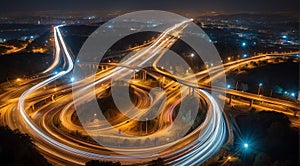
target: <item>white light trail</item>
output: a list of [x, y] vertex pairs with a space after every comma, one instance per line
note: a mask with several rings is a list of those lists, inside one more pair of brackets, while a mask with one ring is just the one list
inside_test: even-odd
[[63, 25], [58, 25], [60, 26], [55, 26], [54, 29], [54, 33], [55, 49], [55, 55], [54, 60], [50, 67], [49, 67], [44, 71], [41, 73], [46, 73], [52, 70], [59, 64], [60, 58], [60, 51], [61, 51], [60, 49], [58, 40], [57, 35], [57, 34], [59, 30], [57, 29]]
[[[207, 102], [211, 104], [211, 109], [208, 113], [204, 123], [198, 128], [202, 128], [204, 130], [198, 131], [200, 133], [199, 137], [188, 146], [191, 150], [186, 153], [182, 155], [177, 152], [172, 153], [173, 156], [175, 153], [180, 156], [169, 163], [177, 165], [195, 164], [202, 163], [217, 152], [223, 144], [226, 137], [226, 131], [227, 133], [226, 124], [222, 112], [218, 105], [212, 96], [208, 93], [202, 90], [199, 90], [199, 93], [204, 94], [208, 100]], [[32, 87], [23, 93], [20, 98], [18, 104], [19, 111], [28, 126], [40, 137], [51, 145], [62, 150], [72, 154], [76, 156], [80, 156], [93, 159], [98, 158], [130, 159], [132, 156], [115, 156], [103, 155], [77, 149], [64, 144], [50, 137], [47, 133], [43, 131], [34, 123], [26, 112], [24, 107], [24, 103], [27, 97], [35, 91], [52, 82], [64, 76], [72, 71], [73, 67], [73, 61], [64, 41], [61, 33], [58, 27], [55, 27], [55, 39], [56, 55], [55, 62], [44, 72], [47, 72], [51, 70], [60, 62], [58, 61], [60, 53], [59, 42], [60, 42], [67, 60], [68, 68], [64, 71], [59, 72], [55, 75], [36, 85]], [[160, 49], [160, 45], [166, 42], [159, 42], [169, 33], [165, 33], [161, 38], [150, 47], [146, 49], [140, 54], [137, 55], [133, 58], [128, 60], [125, 64], [128, 65], [136, 61], [148, 52], [151, 47], [152, 50], [150, 51], [155, 53]], [[180, 24], [178, 24], [171, 28], [166, 31], [168, 32], [173, 30], [192, 20], [188, 20]], [[110, 75], [101, 79], [97, 82], [92, 84], [96, 84], [106, 79], [111, 78], [114, 74]], [[146, 59], [148, 60], [154, 56], [154, 54], [150, 54]], [[150, 156], [144, 156], [134, 156], [136, 158], [144, 158]], [[181, 151], [188, 150], [186, 147], [178, 151]], [[118, 71], [120, 72], [123, 70], [120, 66]], [[166, 157], [170, 155], [170, 154], [161, 157]], [[142, 62], [138, 62], [141, 64], [146, 62]], [[193, 132], [195, 134], [196, 131]]]

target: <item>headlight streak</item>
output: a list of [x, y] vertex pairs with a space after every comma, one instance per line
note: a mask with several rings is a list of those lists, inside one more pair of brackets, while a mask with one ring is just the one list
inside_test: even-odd
[[[172, 156], [170, 155], [175, 155], [179, 157], [172, 161], [168, 161], [169, 164], [179, 165], [194, 164], [202, 163], [215, 154], [222, 146], [225, 140], [227, 131], [226, 126], [222, 112], [217, 103], [209, 93], [199, 89], [196, 92], [203, 95], [210, 104], [210, 108], [207, 112], [207, 116], [204, 123], [199, 128], [180, 140], [191, 139], [197, 138], [186, 147], [172, 153], [163, 155], [158, 157], [167, 158]], [[108, 159], [112, 158], [119, 159], [129, 159], [133, 156], [116, 156], [102, 155], [78, 149], [68, 146], [48, 135], [56, 135], [48, 131], [46, 133], [39, 128], [31, 119], [25, 110], [24, 105], [26, 98], [34, 92], [44, 86], [53, 82], [71, 72], [74, 66], [72, 58], [66, 46], [59, 28], [60, 26], [54, 27], [55, 45], [56, 49], [54, 62], [44, 73], [51, 71], [59, 62], [60, 49], [59, 42], [60, 42], [67, 60], [68, 68], [64, 71], [59, 72], [55, 75], [37, 84], [26, 91], [20, 96], [18, 104], [19, 112], [28, 126], [43, 139], [50, 144], [62, 150], [75, 155], [91, 159], [104, 158]], [[152, 54], [144, 62], [140, 62], [137, 66], [141, 65], [155, 56], [160, 50], [157, 50], [165, 44], [170, 45], [170, 43], [159, 42], [164, 39], [167, 33], [164, 33], [161, 38], [150, 47], [140, 54], [125, 62], [125, 66], [135, 62], [143, 55], [151, 49]], [[87, 86], [93, 86], [113, 77], [113, 74], [105, 77]], [[176, 25], [172, 28], [167, 30], [167, 32], [171, 31], [191, 21], [192, 20], [187, 20], [187, 21]], [[62, 157], [60, 154], [60, 157], [75, 163], [77, 161], [67, 157]], [[114, 73], [123, 71], [122, 67], [117, 67]], [[156, 156], [145, 156], [142, 155], [133, 157], [137, 158], [154, 157]], [[45, 148], [41, 145], [41, 149]], [[183, 152], [188, 150], [188, 153]], [[168, 37], [167, 39], [164, 41], [168, 41]], [[155, 148], [161, 148], [160, 146]]]

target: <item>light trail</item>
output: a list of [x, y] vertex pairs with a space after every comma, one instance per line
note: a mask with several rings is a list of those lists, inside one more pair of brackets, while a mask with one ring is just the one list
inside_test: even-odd
[[68, 66], [67, 70], [59, 72], [58, 74], [54, 76], [49, 78], [42, 82], [34, 86], [28, 90], [23, 93], [20, 98], [18, 104], [19, 110], [23, 118], [29, 127], [34, 131], [40, 136], [51, 144], [59, 147], [70, 152], [78, 154], [83, 155], [89, 154], [89, 156], [95, 156], [100, 157], [98, 156], [105, 157], [101, 155], [98, 155], [78, 150], [71, 147], [65, 145], [53, 139], [46, 134], [41, 131], [34, 123], [27, 114], [24, 107], [24, 103], [27, 97], [32, 93], [42, 87], [58, 79], [72, 71], [73, 67], [73, 62], [71, 56], [68, 51], [63, 39], [61, 33], [57, 27], [57, 32], [61, 43], [68, 61], [69, 66]]
[[[78, 156], [84, 156], [88, 158], [110, 158], [104, 155], [96, 154], [80, 150], [67, 146], [53, 139], [39, 129], [30, 118], [27, 114], [24, 107], [24, 103], [27, 97], [35, 91], [40, 88], [44, 86], [69, 73], [73, 68], [73, 62], [71, 57], [67, 49], [59, 29], [55, 27], [55, 32], [57, 33], [65, 54], [66, 54], [69, 66], [67, 70], [59, 72], [58, 74], [54, 76], [49, 78], [42, 82], [34, 86], [22, 94], [18, 103], [19, 109], [22, 116], [26, 122], [35, 132], [49, 143], [60, 148]], [[168, 33], [163, 33], [163, 35], [147, 49], [141, 53], [126, 61], [125, 65], [131, 64], [133, 63], [146, 54], [153, 53], [145, 60], [147, 61], [154, 57], [160, 50], [166, 44], [170, 47], [170, 43], [164, 43], [170, 40], [170, 38], [163, 40]], [[60, 53], [60, 50], [58, 40], [56, 40], [56, 44], [55, 44], [57, 48], [55, 62], [45, 72], [51, 71], [59, 62], [57, 57]], [[179, 27], [186, 23], [186, 22], [181, 23], [183, 24], [179, 24], [170, 29], [166, 30], [169, 32]], [[125, 71], [122, 67], [117, 67], [119, 72]], [[143, 64], [146, 61], [142, 58], [143, 60], [138, 66]], [[99, 84], [104, 78], [94, 84]], [[106, 79], [112, 78], [112, 76], [108, 76]], [[206, 156], [211, 156], [212, 154], [211, 152]], [[125, 157], [113, 157], [116, 158], [127, 158]], [[216, 140], [215, 138], [212, 138], [212, 142]], [[212, 145], [216, 143], [212, 143], [208, 145]], [[221, 122], [218, 119], [217, 123]], [[219, 129], [214, 131], [219, 132]], [[57, 39], [57, 36], [55, 34], [55, 38]], [[202, 148], [198, 147], [198, 150]], [[223, 144], [223, 139], [221, 141]], [[189, 22], [190, 20], [186, 21]], [[50, 134], [53, 135], [54, 133]]]
[[[138, 149], [118, 148], [112, 149], [117, 151], [122, 150], [125, 152], [137, 152], [141, 155], [128, 156], [114, 155], [108, 153], [105, 147], [82, 141], [61, 132], [57, 132], [49, 123], [57, 114], [63, 120], [71, 121], [72, 106], [73, 102], [70, 91], [65, 94], [60, 98], [39, 109], [32, 115], [26, 112], [25, 102], [35, 103], [44, 99], [50, 91], [40, 92], [37, 91], [71, 72], [74, 67], [72, 57], [68, 50], [58, 26], [54, 27], [55, 49], [56, 49], [54, 61], [48, 69], [43, 72], [44, 74], [48, 73], [58, 66], [62, 51], [66, 57], [67, 69], [29, 88], [24, 84], [26, 91], [19, 97], [18, 106], [19, 113], [24, 121], [19, 124], [8, 119], [14, 119], [9, 114], [1, 115], [6, 117], [8, 126], [15, 126], [24, 130], [32, 135], [35, 143], [42, 153], [46, 155], [52, 162], [59, 164], [62, 159], [63, 163], [84, 165], [85, 161], [98, 159], [117, 160], [126, 163], [142, 162], [147, 162], [160, 157], [164, 159], [168, 164], [177, 165], [193, 165], [200, 164], [216, 154], [222, 147], [228, 134], [228, 123], [224, 117], [223, 112], [214, 98], [206, 91], [199, 89], [195, 90], [197, 96], [203, 97], [209, 106], [206, 117], [203, 123], [190, 133], [176, 141], [166, 144], [148, 148], [136, 148]], [[76, 100], [86, 101], [94, 96], [94, 92], [87, 93], [83, 90], [101, 84], [101, 88], [96, 89], [95, 94], [102, 93], [103, 90], [107, 89], [106, 83], [111, 79], [116, 77], [121, 78], [131, 73], [126, 66], [134, 68], [138, 68], [148, 61], [158, 56], [158, 60], [164, 53], [166, 49], [171, 47], [178, 38], [179, 31], [185, 27], [191, 20], [186, 20], [164, 31], [150, 46], [143, 49], [138, 48], [138, 52], [115, 68], [110, 68], [105, 71], [96, 74], [83, 80], [79, 80], [74, 83], [77, 90], [74, 92], [83, 95]], [[173, 135], [167, 135], [162, 131], [172, 128], [172, 113], [177, 105], [181, 102], [182, 98], [178, 97], [180, 94], [171, 88], [177, 82], [171, 81], [166, 87], [171, 90], [167, 94], [171, 98], [160, 108], [163, 110], [159, 125], [160, 129], [152, 135], [147, 136], [152, 139], [156, 137], [163, 138]], [[237, 62], [232, 62], [225, 64], [226, 71], [230, 71], [240, 65], [249, 62], [249, 60], [266, 59], [265, 55], [261, 55], [250, 59], [244, 59]], [[216, 73], [215, 78], [217, 78], [220, 67], [216, 67], [197, 73], [197, 76], [205, 78], [208, 72]], [[174, 145], [169, 149], [154, 155], [146, 155], [154, 149], [158, 150], [163, 149], [170, 145]], [[138, 94], [146, 98], [145, 91], [137, 89], [140, 85], [136, 82], [132, 82]], [[136, 123], [123, 121], [113, 127], [128, 127]], [[15, 97], [9, 103], [6, 110], [14, 110]], [[161, 75], [168, 75], [158, 70], [158, 72], [148, 73], [157, 78]], [[189, 82], [187, 78], [183, 78], [175, 77], [182, 80], [184, 84]], [[71, 124], [70, 129], [74, 129], [79, 130], [78, 126]], [[135, 116], [140, 116], [148, 110], [146, 109]], [[187, 87], [184, 87], [182, 93], [187, 93]], [[63, 89], [70, 90], [70, 86], [57, 89]], [[171, 125], [164, 128], [168, 121]], [[219, 88], [220, 91], [226, 91], [226, 89]], [[275, 99], [276, 105], [280, 102]], [[63, 124], [68, 127], [68, 122]], [[100, 127], [95, 124], [94, 128]], [[109, 130], [107, 127], [102, 130]], [[172, 37], [168, 36], [172, 32]], [[155, 98], [154, 102], [159, 101]], [[150, 101], [153, 101], [150, 95]], [[35, 118], [37, 122], [33, 122]], [[21, 125], [25, 122], [25, 126]], [[254, 94], [253, 98], [257, 97]], [[109, 135], [102, 135], [109, 137]]]
[[[191, 150], [188, 150], [188, 154], [183, 152], [187, 149], [183, 149], [175, 158], [170, 157], [168, 164], [176, 165], [180, 166], [181, 165], [188, 165], [201, 164], [214, 155], [220, 150], [225, 141], [227, 134], [228, 130], [224, 119], [223, 112], [220, 108], [218, 104], [212, 96], [207, 92], [200, 89], [196, 91], [200, 95], [208, 99], [211, 103], [208, 111], [207, 112], [207, 117], [205, 121], [192, 133], [199, 132], [199, 138], [191, 144]], [[170, 156], [175, 155], [171, 153]], [[185, 154], [182, 157], [181, 154]]]
[[54, 33], [55, 49], [55, 55], [53, 63], [44, 71], [41, 73], [46, 73], [53, 70], [59, 63], [60, 61], [60, 50], [61, 52], [58, 39], [57, 34], [59, 30], [58, 28], [62, 26], [63, 25], [58, 25], [60, 26], [55, 26], [54, 29]]
[[[66, 145], [48, 136], [49, 132], [52, 135], [56, 135], [48, 130], [48, 134], [40, 130], [38, 126], [34, 123], [26, 112], [26, 110], [24, 107], [25, 100], [37, 90], [46, 85], [47, 85], [69, 73], [73, 68], [73, 62], [71, 56], [68, 51], [65, 43], [62, 37], [60, 30], [55, 26], [55, 45], [56, 49], [54, 62], [48, 69], [43, 72], [46, 73], [54, 69], [58, 65], [59, 61], [60, 50], [59, 41], [62, 46], [67, 59], [68, 68], [64, 71], [59, 72], [58, 74], [51, 77], [35, 85], [26, 91], [20, 96], [18, 104], [19, 110], [20, 113], [27, 125], [40, 137], [53, 146], [55, 146], [66, 152], [73, 154], [77, 156], [83, 156], [87, 158], [111, 158], [111, 157], [104, 155], [92, 153], [85, 151], [80, 150]], [[149, 56], [146, 60], [150, 60], [152, 58], [161, 50], [158, 49], [167, 44], [163, 43], [171, 39], [167, 38], [164, 42], [162, 39], [168, 34], [166, 32], [159, 40], [150, 47], [134, 58], [129, 60], [124, 64], [131, 64], [131, 63], [147, 53], [152, 49], [153, 54], [149, 54], [153, 56]], [[63, 157], [59, 154], [55, 153], [60, 157], [65, 159], [71, 162], [76, 162], [69, 158]], [[168, 32], [177, 28], [186, 22], [182, 23], [175, 26], [175, 27], [168, 30]], [[49, 151], [49, 149], [38, 143], [36, 144], [40, 145], [40, 149], [45, 149], [43, 150]], [[114, 158], [122, 159], [122, 158], [126, 159], [127, 157], [114, 156]], [[120, 71], [124, 70], [119, 67]], [[140, 156], [143, 158], [146, 156]], [[144, 61], [139, 64], [144, 63]], [[76, 160], [77, 164], [79, 162]], [[138, 158], [140, 157], [134, 156]], [[189, 22], [190, 20], [186, 21]], [[162, 43], [159, 42], [162, 41]]]

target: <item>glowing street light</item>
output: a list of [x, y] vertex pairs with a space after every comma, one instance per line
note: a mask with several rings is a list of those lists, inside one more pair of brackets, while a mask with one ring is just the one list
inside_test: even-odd
[[247, 56], [247, 54], [243, 54], [243, 57], [246, 58]]
[[244, 145], [244, 148], [248, 149], [249, 146], [248, 143], [244, 143], [243, 147]]
[[295, 93], [293, 91], [291, 94], [292, 97], [295, 97]]
[[196, 55], [193, 53], [192, 52], [190, 56], [193, 57]]
[[247, 45], [246, 42], [243, 42], [242, 45], [244, 47]]
[[261, 88], [263, 85], [263, 83], [259, 83], [258, 87], [259, 85], [258, 90], [258, 96], [260, 94]]
[[75, 78], [73, 77], [71, 77], [70, 81], [73, 82], [75, 81]]
[[230, 89], [231, 87], [230, 83], [229, 85], [228, 83], [227, 88]]

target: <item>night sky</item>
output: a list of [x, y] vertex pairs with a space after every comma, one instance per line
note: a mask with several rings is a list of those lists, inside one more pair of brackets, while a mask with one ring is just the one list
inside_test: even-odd
[[218, 11], [241, 12], [281, 12], [279, 11], [299, 12], [299, 0], [217, 0], [150, 0], [17, 0], [1, 0], [0, 5], [0, 14], [4, 15], [15, 12], [22, 12], [27, 13], [41, 11], [51, 11], [55, 10], [67, 12], [70, 11], [74, 11], [103, 10], [107, 11], [118, 10], [143, 10], [147, 9], [166, 10], [180, 10], [203, 11]]

